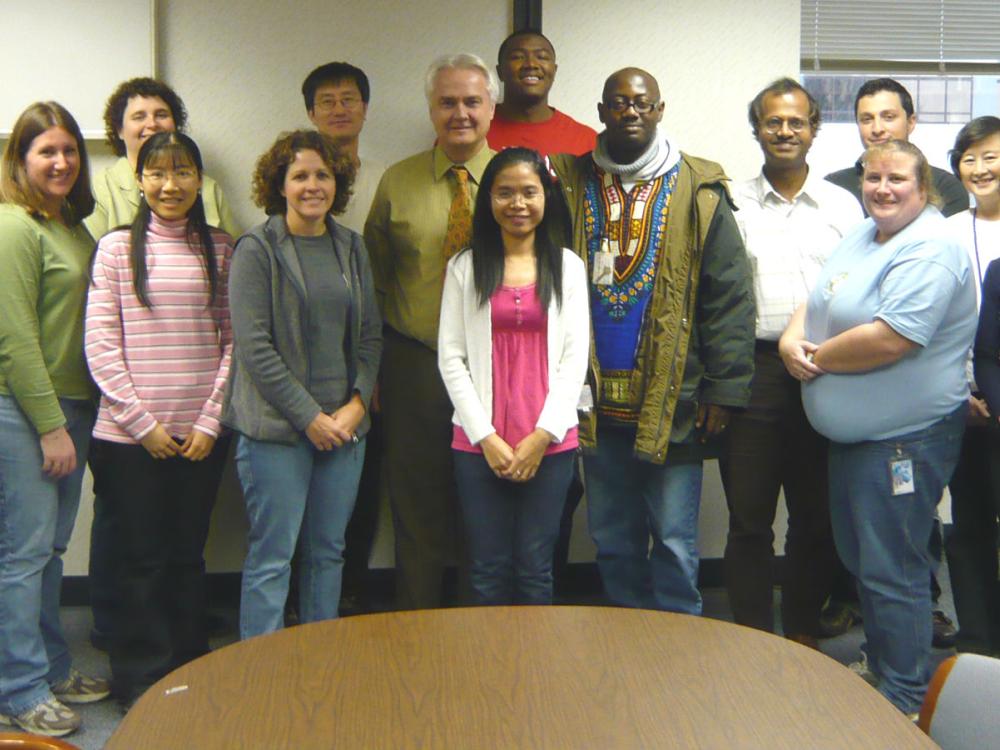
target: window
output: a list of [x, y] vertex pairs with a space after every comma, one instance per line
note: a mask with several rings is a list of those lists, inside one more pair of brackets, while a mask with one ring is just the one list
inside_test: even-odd
[[948, 152], [959, 129], [973, 117], [1000, 113], [1000, 21], [995, 0], [892, 0], [876, 5], [858, 0], [801, 0], [801, 83], [819, 100], [824, 124], [810, 154], [810, 163], [824, 174], [850, 165], [862, 150], [854, 120], [854, 98], [860, 85], [871, 78], [890, 76], [904, 85], [913, 97], [918, 124], [911, 138], [937, 167], [948, 168]]

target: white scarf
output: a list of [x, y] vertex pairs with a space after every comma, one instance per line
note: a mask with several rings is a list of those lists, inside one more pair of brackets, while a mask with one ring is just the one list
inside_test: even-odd
[[592, 155], [594, 162], [604, 171], [618, 176], [625, 190], [630, 191], [635, 184], [647, 182], [665, 174], [675, 166], [680, 158], [680, 151], [673, 148], [669, 139], [658, 128], [651, 144], [632, 164], [621, 164], [614, 161], [607, 152], [606, 145], [607, 130], [598, 135], [596, 145]]

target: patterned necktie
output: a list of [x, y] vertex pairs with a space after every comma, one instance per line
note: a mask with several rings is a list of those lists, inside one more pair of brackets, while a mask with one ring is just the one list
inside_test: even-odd
[[446, 237], [443, 244], [443, 253], [445, 262], [470, 244], [472, 229], [472, 221], [471, 202], [468, 185], [469, 175], [468, 170], [463, 166], [452, 166], [450, 170], [456, 181], [455, 193], [449, 211]]

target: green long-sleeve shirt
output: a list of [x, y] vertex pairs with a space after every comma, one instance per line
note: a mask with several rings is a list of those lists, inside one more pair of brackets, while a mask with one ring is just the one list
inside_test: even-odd
[[[448, 174], [453, 164], [438, 145], [433, 149], [410, 157], [390, 167], [381, 178], [365, 227], [365, 243], [369, 252], [378, 300], [385, 323], [400, 333], [436, 350], [442, 289], [446, 260], [442, 251], [455, 187]], [[463, 165], [469, 170], [469, 192], [474, 203], [483, 172], [495, 153], [485, 146]]]
[[56, 221], [35, 219], [21, 207], [11, 204], [0, 204], [0, 393], [13, 396], [40, 435], [66, 424], [57, 398], [86, 399], [92, 398], [92, 387], [83, 352], [84, 310], [88, 283], [89, 263], [95, 244], [82, 224], [71, 228]]

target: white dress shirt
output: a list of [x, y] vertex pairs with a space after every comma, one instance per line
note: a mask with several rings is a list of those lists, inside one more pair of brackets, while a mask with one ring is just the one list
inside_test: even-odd
[[860, 206], [851, 193], [810, 172], [802, 188], [791, 201], [777, 193], [762, 172], [757, 177], [735, 185], [732, 191], [738, 210], [735, 214], [753, 270], [757, 313], [756, 338], [775, 341], [780, 337], [795, 310], [806, 301], [816, 276], [830, 254], [850, 228], [864, 218]]

